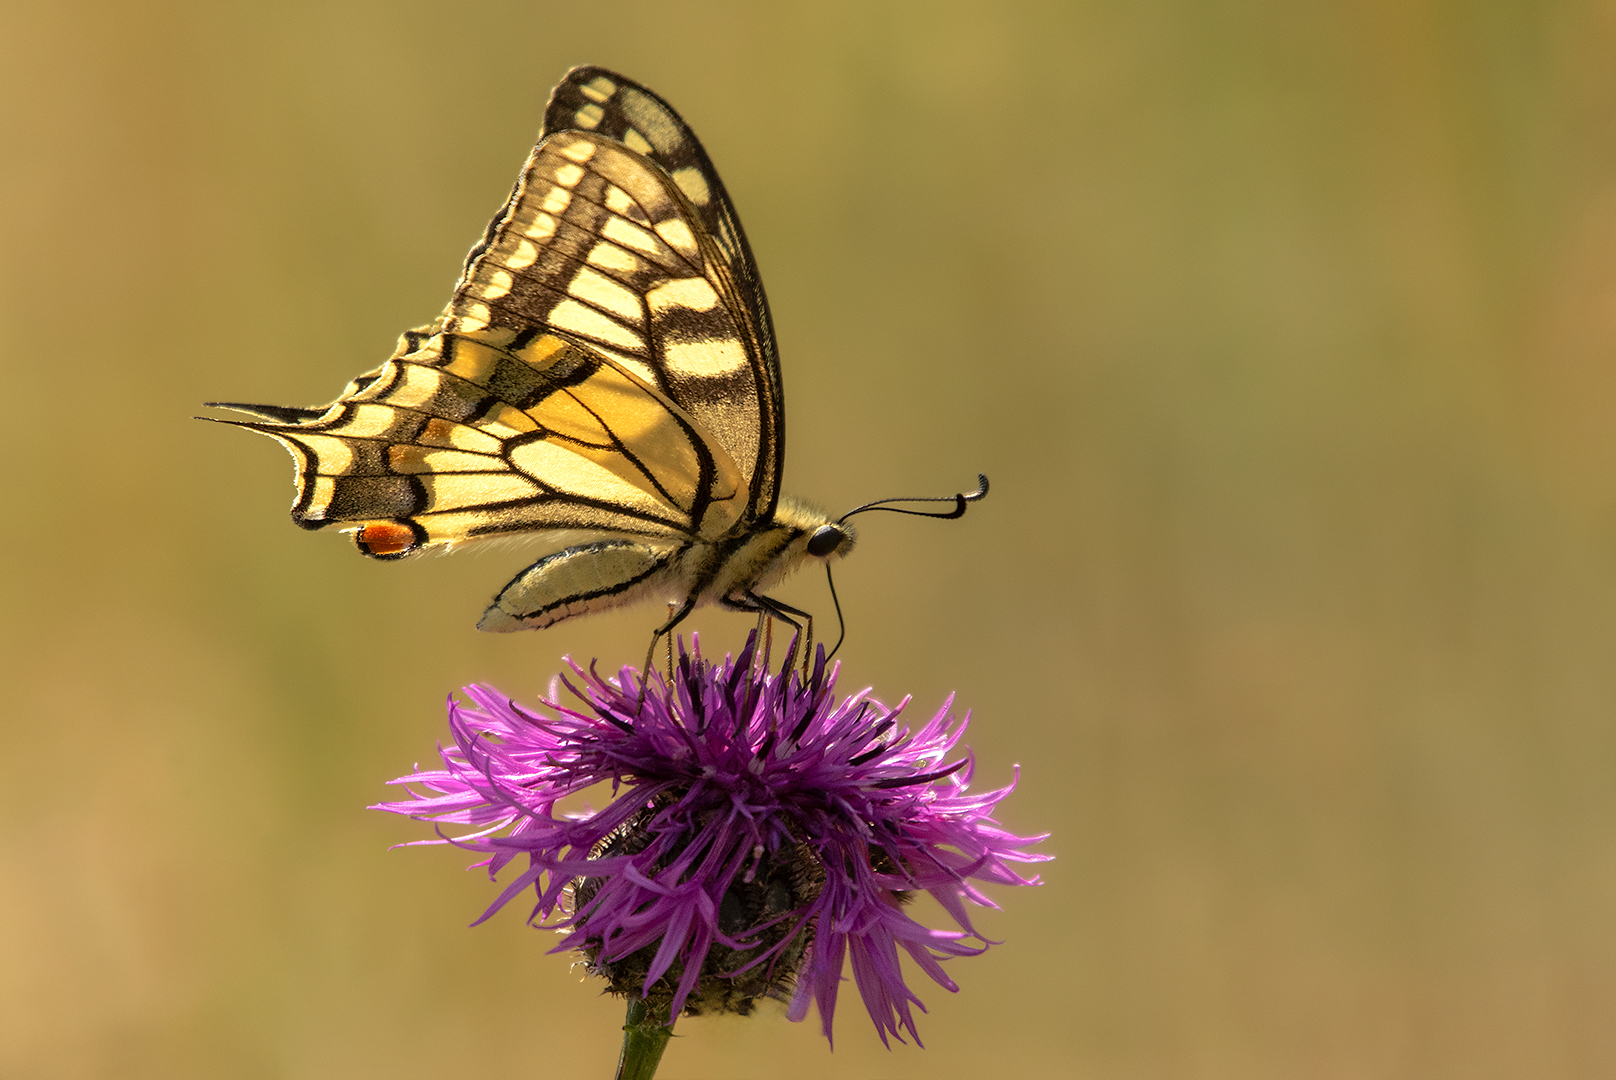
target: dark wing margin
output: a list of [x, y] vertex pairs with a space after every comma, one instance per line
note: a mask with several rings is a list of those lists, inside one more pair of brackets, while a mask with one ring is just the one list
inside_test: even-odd
[[570, 70], [552, 92], [541, 129], [540, 140], [560, 131], [584, 131], [621, 143], [655, 163], [674, 181], [723, 257], [725, 271], [746, 309], [747, 327], [763, 377], [762, 440], [767, 452], [754, 482], [751, 519], [770, 520], [774, 514], [784, 455], [784, 407], [783, 386], [773, 325], [761, 278], [746, 235], [725, 186], [698, 138], [671, 105], [648, 88], [613, 71], [595, 66], [582, 66]]

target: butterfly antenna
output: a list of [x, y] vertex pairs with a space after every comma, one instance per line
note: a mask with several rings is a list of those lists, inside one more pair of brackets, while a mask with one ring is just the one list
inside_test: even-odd
[[[838, 525], [856, 514], [874, 510], [879, 510], [947, 520], [961, 518], [965, 513], [969, 504], [985, 498], [989, 490], [989, 480], [985, 474], [978, 474], [978, 488], [972, 492], [939, 497], [886, 498], [862, 505], [847, 513], [837, 520]], [[826, 656], [827, 663], [834, 657], [845, 640], [846, 634], [845, 620], [835, 588], [830, 565], [826, 563], [827, 581], [838, 619], [839, 635], [835, 645]], [[929, 511], [906, 508], [890, 505], [896, 503], [918, 503], [940, 502], [954, 502], [954, 509], [947, 511]]]
[[[989, 490], [989, 481], [985, 474], [979, 474], [979, 487], [973, 492], [941, 497], [928, 497], [888, 498], [865, 504], [850, 511], [838, 519], [838, 524], [857, 514], [872, 510], [879, 510], [942, 519], [955, 519], [963, 516], [969, 503], [984, 499]], [[955, 502], [955, 508], [948, 512], [907, 509], [888, 504], [908, 502]]]

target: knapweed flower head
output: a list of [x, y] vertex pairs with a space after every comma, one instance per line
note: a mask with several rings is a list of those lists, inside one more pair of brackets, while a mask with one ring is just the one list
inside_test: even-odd
[[[949, 759], [970, 720], [954, 720], [951, 699], [916, 731], [899, 724], [907, 699], [890, 709], [862, 692], [838, 701], [822, 649], [810, 677], [755, 668], [751, 640], [739, 658], [714, 663], [681, 647], [672, 683], [654, 675], [642, 700], [640, 674], [626, 667], [614, 681], [573, 664], [574, 678], [555, 680], [543, 708], [529, 709], [482, 685], [465, 688], [472, 704], [449, 702], [453, 746], [441, 748], [444, 769], [419, 771], [392, 782], [411, 785], [413, 798], [377, 807], [470, 831], [447, 841], [484, 853], [491, 876], [524, 855], [527, 868], [506, 887], [479, 922], [531, 887], [537, 898], [529, 921], [564, 932], [556, 951], [579, 950], [616, 993], [647, 997], [668, 1015], [748, 1010], [762, 995], [789, 999], [788, 1017], [801, 1021], [815, 1002], [828, 1039], [845, 960], [881, 1036], [917, 1035], [910, 1005], [925, 1008], [903, 980], [899, 950], [942, 987], [958, 990], [939, 961], [983, 952], [989, 944], [972, 926], [965, 902], [995, 907], [975, 883], [1034, 884], [1009, 866], [1048, 857], [1023, 850], [1043, 837], [1018, 837], [998, 826], [991, 812], [1014, 787], [971, 793], [972, 756]], [[906, 914], [905, 899], [921, 890], [935, 897], [958, 928], [929, 929]], [[615, 796], [602, 810], [560, 813], [557, 802], [605, 781]], [[580, 704], [561, 704], [562, 685]]]

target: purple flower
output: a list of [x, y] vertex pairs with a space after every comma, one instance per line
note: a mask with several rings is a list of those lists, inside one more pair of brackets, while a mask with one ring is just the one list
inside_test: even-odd
[[[975, 760], [970, 755], [947, 761], [969, 722], [951, 716], [952, 698], [917, 731], [899, 725], [905, 701], [889, 709], [862, 692], [837, 702], [822, 651], [809, 679], [754, 670], [751, 640], [738, 659], [714, 663], [681, 648], [673, 685], [654, 675], [641, 705], [639, 673], [626, 667], [614, 681], [572, 664], [577, 680], [556, 679], [542, 710], [528, 710], [484, 685], [465, 688], [475, 707], [449, 701], [454, 746], [440, 750], [445, 768], [406, 775], [413, 798], [376, 807], [472, 831], [448, 841], [485, 854], [491, 877], [521, 854], [528, 862], [478, 922], [532, 886], [538, 898], [529, 921], [566, 932], [556, 951], [579, 949], [615, 992], [653, 999], [669, 1016], [712, 1011], [747, 1012], [759, 996], [790, 997], [789, 1017], [801, 1021], [816, 1001], [828, 1039], [845, 958], [881, 1037], [916, 1034], [910, 1003], [925, 1008], [902, 979], [899, 948], [935, 982], [955, 992], [939, 961], [983, 952], [990, 943], [973, 929], [964, 901], [996, 907], [973, 883], [1035, 884], [1008, 865], [1049, 858], [1022, 850], [1044, 837], [1016, 837], [996, 824], [991, 812], [1015, 785], [978, 794], [967, 791]], [[908, 917], [903, 906], [910, 893], [923, 890], [936, 897], [959, 929], [931, 929]], [[609, 780], [615, 798], [598, 812], [558, 813], [557, 801]], [[583, 705], [574, 709], [558, 703], [562, 683]]]

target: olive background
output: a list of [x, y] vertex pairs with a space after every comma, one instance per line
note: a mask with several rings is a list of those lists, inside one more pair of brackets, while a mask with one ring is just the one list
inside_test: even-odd
[[[1087, 0], [1079, 3], [167, 2], [64, 0], [0, 12], [0, 308], [5, 518], [0, 604], [6, 759], [0, 852], [0, 1076], [36, 1078], [606, 1076], [623, 1014], [524, 921], [521, 903], [468, 930], [498, 889], [452, 848], [389, 850], [427, 828], [364, 808], [444, 738], [443, 699], [472, 680], [530, 697], [572, 656], [638, 664], [656, 604], [521, 635], [478, 635], [481, 606], [526, 559], [518, 548], [379, 564], [287, 523], [291, 461], [270, 441], [190, 419], [204, 400], [322, 403], [442, 308], [464, 255], [517, 176], [553, 82], [578, 62], [615, 67], [670, 99], [710, 149], [748, 228], [773, 304], [789, 390], [786, 490], [838, 512], [875, 497], [960, 491], [986, 471], [993, 494], [958, 523], [871, 515], [837, 578], [849, 624], [842, 682], [929, 715], [951, 691], [973, 712], [979, 786], [1020, 781], [1000, 816], [1016, 832], [1051, 832], [1041, 887], [998, 890], [979, 927], [1002, 946], [949, 965], [957, 996], [916, 977], [925, 1047], [882, 1048], [849, 984], [834, 1047], [782, 1013], [682, 1021], [660, 1073], [669, 1080], [1067, 1076], [1090, 1078], [1567, 1078], [1616, 1076], [1616, 64], [1616, 4], [1487, 0]], [[751, 620], [709, 609], [693, 621], [710, 652], [737, 647]], [[802, 574], [778, 594], [833, 619], [820, 575]]]

